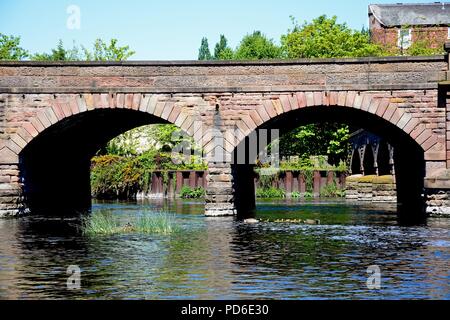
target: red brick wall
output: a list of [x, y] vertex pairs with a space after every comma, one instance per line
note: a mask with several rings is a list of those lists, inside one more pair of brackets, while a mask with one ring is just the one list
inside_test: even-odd
[[[429, 42], [431, 48], [442, 48], [444, 44], [448, 39], [448, 27], [436, 26], [424, 26], [422, 27], [412, 27], [412, 39], [413, 43], [419, 41], [425, 41]], [[397, 27], [391, 28], [387, 28], [383, 26], [372, 16], [370, 18], [370, 24], [371, 38], [372, 42], [380, 45], [385, 46], [389, 49], [396, 49], [398, 42], [398, 32], [401, 28]]]
[[372, 15], [369, 20], [369, 26], [371, 34], [371, 38], [372, 42], [380, 45], [395, 48], [397, 47], [398, 31], [397, 29], [390, 29], [383, 27]]
[[429, 27], [425, 28], [415, 28], [412, 33], [413, 37], [413, 42], [418, 40], [423, 41], [425, 40], [430, 42], [432, 48], [442, 48], [445, 43], [448, 39], [448, 27]]

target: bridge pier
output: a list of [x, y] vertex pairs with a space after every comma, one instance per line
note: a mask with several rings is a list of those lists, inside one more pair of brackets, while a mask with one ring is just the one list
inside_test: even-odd
[[230, 163], [215, 163], [213, 162], [208, 164], [207, 185], [205, 199], [205, 215], [210, 217], [233, 216], [237, 214], [234, 197], [235, 193], [234, 191], [232, 169]]
[[19, 174], [19, 169], [18, 165], [12, 164], [0, 164], [0, 217], [16, 216], [21, 213], [25, 212], [25, 208], [23, 200], [22, 191], [22, 185], [20, 181]]
[[445, 216], [450, 217], [450, 170], [448, 169], [438, 171], [433, 175], [429, 177], [425, 178], [424, 189], [424, 198], [426, 214], [436, 216]]
[[445, 216], [450, 217], [450, 189], [427, 189], [425, 194], [426, 198], [426, 211], [428, 215], [439, 216]]
[[205, 215], [210, 217], [231, 216], [237, 215], [241, 218], [248, 218], [254, 216], [256, 209], [256, 202], [254, 176], [254, 165], [232, 165], [228, 163], [210, 163], [207, 179]]

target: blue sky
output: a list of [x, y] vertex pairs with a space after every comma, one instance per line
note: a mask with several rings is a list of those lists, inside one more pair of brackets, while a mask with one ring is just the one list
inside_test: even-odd
[[[94, 40], [99, 37], [104, 39], [117, 38], [121, 44], [128, 44], [136, 53], [131, 60], [185, 60], [196, 59], [201, 39], [204, 35], [209, 38], [211, 50], [222, 32], [226, 35], [232, 47], [235, 47], [244, 35], [255, 30], [260, 30], [278, 42], [281, 36], [291, 25], [290, 14], [300, 21], [309, 20], [322, 14], [337, 15], [341, 22], [346, 22], [352, 27], [358, 29], [367, 24], [367, 7], [369, 3], [394, 3], [400, 1], [392, 0], [388, 1], [382, 0], [369, 1], [363, 0], [271, 0], [235, 0], [209, 1], [199, 0], [195, 1], [169, 0], [162, 1], [148, 0], [130, 0], [126, 1], [104, 0], [73, 0], [69, 1], [45, 0], [0, 0], [0, 33], [22, 36], [22, 46], [32, 52], [47, 52], [56, 46], [58, 39], [62, 39], [66, 45], [71, 47], [73, 42], [90, 47]], [[66, 8], [75, 4], [80, 10], [80, 29], [69, 29], [66, 24], [69, 16]], [[421, 0], [407, 0], [408, 3], [417, 2], [434, 2]]]

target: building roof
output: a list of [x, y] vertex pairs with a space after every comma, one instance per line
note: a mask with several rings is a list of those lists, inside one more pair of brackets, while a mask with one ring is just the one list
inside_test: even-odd
[[369, 5], [369, 15], [373, 15], [382, 25], [388, 27], [403, 26], [407, 25], [411, 26], [422, 25], [450, 25], [450, 2], [433, 2], [435, 3], [411, 4], [404, 4], [400, 3], [394, 4], [375, 4]]

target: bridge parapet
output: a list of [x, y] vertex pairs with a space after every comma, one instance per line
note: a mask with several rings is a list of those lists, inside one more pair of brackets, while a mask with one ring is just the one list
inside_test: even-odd
[[0, 93], [103, 93], [133, 92], [154, 93], [178, 93], [269, 92], [364, 90], [418, 90], [437, 89], [437, 83], [446, 80], [448, 65], [447, 58], [443, 55], [428, 57], [392, 57], [329, 59], [312, 59], [269, 61], [191, 61], [141, 62], [137, 61], [115, 62], [0, 62]]

